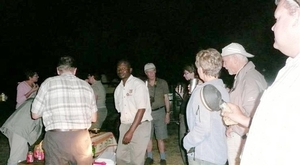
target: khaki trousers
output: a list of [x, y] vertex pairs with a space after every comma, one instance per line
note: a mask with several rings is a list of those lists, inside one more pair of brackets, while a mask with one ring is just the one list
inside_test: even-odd
[[147, 149], [148, 142], [150, 141], [151, 123], [150, 121], [145, 121], [147, 122], [142, 122], [137, 128], [134, 133], [131, 142], [128, 144], [123, 144], [122, 141], [125, 134], [129, 129], [131, 125], [132, 124], [121, 124], [119, 130], [120, 130], [120, 134], [116, 155], [117, 161], [117, 165], [144, 165], [146, 149]]
[[241, 136], [234, 132], [231, 132], [231, 137], [227, 137], [228, 156], [228, 165], [239, 165], [240, 163], [240, 157], [245, 141]]

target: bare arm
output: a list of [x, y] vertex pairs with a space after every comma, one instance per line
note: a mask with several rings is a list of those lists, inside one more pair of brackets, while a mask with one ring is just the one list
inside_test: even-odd
[[97, 112], [96, 112], [92, 113], [91, 123], [92, 122], [96, 122], [97, 120]]
[[39, 117], [39, 115], [35, 113], [31, 113], [32, 120], [33, 119], [35, 120], [41, 117], [40, 115]]
[[248, 117], [242, 113], [242, 112], [238, 106], [231, 103], [227, 103], [228, 107], [231, 109], [231, 113], [230, 111], [222, 111], [222, 116], [227, 117], [236, 122], [245, 127], [249, 127], [251, 123], [252, 118]]
[[164, 97], [164, 99], [166, 111], [165, 123], [169, 124], [170, 122], [170, 103], [168, 94], [165, 94]]
[[184, 96], [184, 91], [182, 86], [181, 85], [177, 85], [179, 86], [176, 86], [175, 91], [181, 98], [182, 100]]
[[134, 132], [141, 122], [142, 119], [145, 112], [145, 109], [138, 109], [137, 113], [136, 114], [133, 122], [130, 128], [129, 129], [125, 134], [123, 138], [123, 144], [127, 144], [130, 143], [133, 136], [133, 134]]
[[97, 103], [98, 97], [99, 96], [95, 94], [95, 99]]

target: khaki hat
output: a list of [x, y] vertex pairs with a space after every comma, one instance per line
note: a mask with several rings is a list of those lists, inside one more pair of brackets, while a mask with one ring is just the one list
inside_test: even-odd
[[251, 54], [247, 52], [246, 52], [243, 46], [237, 43], [232, 43], [228, 45], [222, 49], [222, 53], [221, 54], [223, 57], [226, 56], [234, 54], [239, 54], [249, 58], [253, 57], [255, 56]]
[[155, 65], [152, 63], [147, 63], [144, 67], [144, 71], [146, 71], [152, 69], [156, 69]]

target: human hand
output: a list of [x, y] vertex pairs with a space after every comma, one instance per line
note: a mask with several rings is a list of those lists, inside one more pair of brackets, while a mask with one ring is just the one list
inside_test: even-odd
[[181, 85], [177, 85], [175, 89], [175, 92], [178, 93], [181, 98], [183, 98], [184, 92], [183, 86]]
[[198, 81], [198, 84], [196, 85], [200, 85], [204, 83], [200, 78]]
[[195, 87], [192, 89], [191, 88], [191, 82], [188, 86], [188, 93], [191, 94], [192, 94], [192, 91], [199, 85], [203, 84], [203, 81], [199, 79], [197, 79], [197, 83]]
[[241, 124], [242, 125], [246, 127], [248, 127], [248, 126], [250, 119], [249, 117], [245, 116], [238, 106], [234, 104], [230, 103], [226, 103], [226, 108], [222, 109], [222, 113], [221, 114], [223, 117], [223, 119], [227, 119], [228, 121], [228, 119]]
[[191, 94], [191, 92], [190, 83], [188, 86], [188, 93]]
[[165, 118], [165, 123], [168, 124], [170, 123], [170, 113], [166, 113]]
[[231, 90], [229, 87], [226, 87], [227, 92], [229, 93]]
[[33, 89], [32, 87], [33, 91], [37, 91], [39, 89], [39, 85], [37, 84], [33, 84]]
[[129, 144], [130, 143], [132, 139], [133, 133], [132, 133], [128, 131], [127, 131], [124, 136], [122, 142], [124, 144]]

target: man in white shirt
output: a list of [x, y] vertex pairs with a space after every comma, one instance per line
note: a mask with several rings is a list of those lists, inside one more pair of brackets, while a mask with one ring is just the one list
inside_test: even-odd
[[299, 118], [300, 114], [299, 106], [300, 90], [300, 28], [300, 0], [276, 0], [277, 7], [274, 15], [276, 20], [276, 21], [272, 28], [275, 37], [273, 46], [284, 54], [289, 57], [286, 62], [285, 66], [280, 70], [274, 82], [264, 93], [253, 118], [244, 116], [236, 105], [228, 104], [233, 112], [229, 113], [223, 112], [222, 115], [230, 118], [245, 126], [250, 128], [245, 146], [241, 158], [241, 165], [283, 165], [298, 164], [299, 160], [298, 157], [300, 142], [300, 137], [299, 128], [300, 122]]
[[125, 60], [118, 61], [117, 69], [117, 73], [121, 81], [114, 92], [115, 106], [118, 112], [121, 113], [120, 137], [119, 138], [116, 156], [118, 165], [130, 164], [131, 165], [140, 165], [144, 164], [144, 159], [147, 146], [150, 139], [151, 125], [152, 118], [151, 114], [151, 110], [150, 101], [148, 90], [145, 83], [141, 80], [131, 75], [132, 70], [131, 66], [129, 62]]

